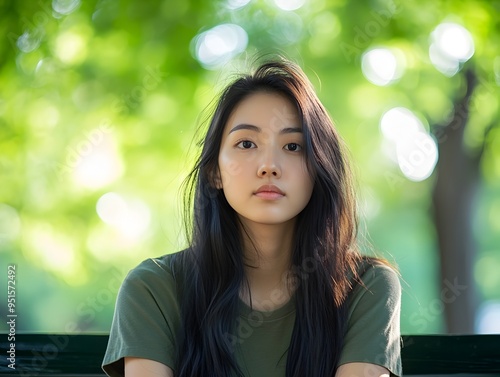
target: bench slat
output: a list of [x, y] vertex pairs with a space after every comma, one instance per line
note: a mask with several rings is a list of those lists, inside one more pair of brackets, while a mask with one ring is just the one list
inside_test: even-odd
[[[53, 334], [17, 334], [15, 343], [16, 363], [16, 369], [12, 370], [4, 362], [9, 353], [10, 344], [7, 340], [7, 334], [0, 334], [0, 350], [2, 357], [2, 362], [0, 366], [0, 376], [17, 376], [21, 375], [30, 376], [104, 376], [101, 367], [102, 360], [108, 340], [108, 334], [95, 335], [91, 334], [79, 335]], [[500, 375], [500, 335], [409, 335], [403, 337], [402, 361], [404, 376], [431, 375], [447, 375], [465, 373], [461, 376], [484, 375]]]

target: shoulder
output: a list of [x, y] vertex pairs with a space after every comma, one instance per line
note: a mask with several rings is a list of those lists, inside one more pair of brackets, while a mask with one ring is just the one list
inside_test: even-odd
[[170, 276], [175, 277], [182, 262], [184, 250], [176, 253], [161, 255], [163, 256], [152, 258], [148, 258], [129, 271], [126, 279], [130, 280], [141, 279], [153, 279], [164, 278]]
[[352, 289], [348, 296], [346, 304], [348, 314], [343, 349], [339, 365], [357, 362], [378, 365], [385, 368], [395, 375], [401, 375], [400, 340], [400, 322], [401, 288], [398, 274], [395, 269], [381, 261], [369, 258], [364, 258], [359, 265], [357, 277], [354, 281]]
[[179, 275], [182, 251], [176, 253], [163, 255], [159, 257], [146, 259], [129, 271], [120, 289], [121, 292], [125, 291], [129, 292], [138, 291], [160, 292], [166, 289], [171, 290], [176, 286]]
[[360, 274], [359, 274], [361, 282], [366, 286], [387, 286], [388, 288], [401, 289], [399, 278], [399, 274], [394, 267], [390, 266], [390, 265], [376, 259], [365, 258], [360, 266]]
[[383, 299], [388, 305], [392, 304], [396, 305], [400, 300], [401, 294], [401, 286], [398, 273], [393, 267], [378, 260], [369, 258], [364, 258], [358, 267], [358, 278], [355, 284], [353, 284], [353, 288], [349, 295], [348, 300], [351, 306], [355, 305], [361, 301], [373, 301]]
[[122, 328], [133, 326], [140, 322], [144, 324], [149, 323], [150, 328], [156, 328], [160, 323], [164, 323], [166, 327], [173, 329], [178, 326], [180, 313], [179, 286], [177, 267], [179, 252], [145, 260], [130, 271], [123, 282], [118, 293], [115, 310], [115, 319], [123, 324]]
[[125, 278], [119, 290], [107, 349], [103, 363], [104, 370], [111, 375], [124, 375], [124, 357], [133, 357], [153, 360], [171, 367], [175, 364], [174, 356], [176, 352], [176, 335], [181, 325], [179, 300], [177, 267], [180, 260], [181, 253], [175, 253], [145, 260], [131, 270]]

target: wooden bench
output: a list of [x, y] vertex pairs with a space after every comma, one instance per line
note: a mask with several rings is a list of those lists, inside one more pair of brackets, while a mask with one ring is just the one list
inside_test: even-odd
[[[16, 334], [15, 351], [15, 370], [8, 367], [10, 346], [6, 334], [0, 334], [0, 350], [1, 354], [0, 375], [5, 376], [65, 376], [69, 377], [86, 376], [105, 376], [100, 367], [108, 339], [108, 335], [25, 334]], [[500, 376], [500, 335], [409, 335], [403, 337], [402, 361], [404, 376], [449, 376], [453, 375], [468, 376]]]

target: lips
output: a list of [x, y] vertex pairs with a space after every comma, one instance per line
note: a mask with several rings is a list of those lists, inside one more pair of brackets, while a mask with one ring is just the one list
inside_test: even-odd
[[285, 196], [284, 192], [280, 190], [277, 186], [273, 185], [263, 185], [254, 193], [255, 195], [264, 199], [277, 199]]

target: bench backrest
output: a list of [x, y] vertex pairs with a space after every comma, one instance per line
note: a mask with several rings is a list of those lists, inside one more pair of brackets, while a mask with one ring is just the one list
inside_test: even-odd
[[[0, 349], [2, 362], [0, 366], [0, 376], [104, 376], [101, 367], [102, 360], [108, 340], [108, 335], [25, 334], [16, 334], [14, 343], [9, 342], [7, 334], [0, 334]], [[500, 376], [500, 335], [411, 335], [403, 337], [402, 359], [404, 376], [430, 375], [451, 375], [461, 373], [461, 376]], [[16, 369], [9, 368], [9, 356], [14, 356], [14, 363], [10, 364]], [[6, 359], [8, 364], [3, 364]]]

